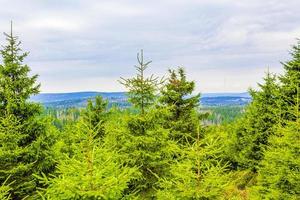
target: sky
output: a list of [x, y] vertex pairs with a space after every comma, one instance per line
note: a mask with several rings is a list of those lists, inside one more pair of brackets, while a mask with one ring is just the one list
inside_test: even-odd
[[[135, 75], [136, 53], [143, 49], [145, 60], [153, 60], [146, 74], [153, 74], [167, 77], [167, 69], [175, 69], [180, 66], [185, 68], [189, 79], [196, 81], [196, 91], [205, 93], [210, 92], [244, 92], [250, 87], [256, 88], [257, 83], [262, 81], [264, 74], [267, 70], [280, 75], [283, 71], [280, 62], [288, 60], [290, 47], [296, 43], [296, 38], [300, 38], [300, 0], [294, 0], [238, 0], [131, 0], [0, 0], [0, 32], [9, 32], [12, 19], [14, 32], [22, 42], [22, 49], [31, 52], [24, 62], [32, 68], [32, 74], [38, 74], [42, 92], [108, 91], [125, 91], [124, 87], [117, 82], [122, 77], [128, 78]], [[5, 45], [5, 37], [0, 35], [0, 44]]]

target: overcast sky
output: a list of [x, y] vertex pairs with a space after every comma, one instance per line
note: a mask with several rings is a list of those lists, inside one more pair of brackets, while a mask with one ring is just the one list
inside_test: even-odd
[[[185, 67], [189, 78], [197, 82], [197, 91], [204, 92], [239, 92], [246, 91], [250, 86], [255, 87], [257, 82], [261, 81], [265, 71], [269, 68], [271, 72], [282, 73], [280, 62], [289, 59], [288, 51], [300, 36], [300, 0], [292, 0], [182, 0], [85, 0], [0, 0], [0, 32], [8, 32], [10, 27], [10, 20], [14, 21], [14, 31], [23, 43], [21, 48], [31, 52], [25, 62], [29, 64], [33, 73], [39, 74], [39, 81], [42, 85], [42, 92], [102, 91], [121, 91], [126, 90], [116, 81], [121, 77], [130, 77], [135, 74], [136, 54], [140, 49], [144, 49], [145, 58], [154, 61], [147, 72], [161, 76], [165, 75], [168, 68]], [[5, 44], [3, 34], [0, 38], [0, 44]]]

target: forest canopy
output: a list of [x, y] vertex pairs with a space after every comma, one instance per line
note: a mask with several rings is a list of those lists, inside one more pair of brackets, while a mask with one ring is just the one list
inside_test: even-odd
[[267, 71], [262, 83], [258, 83], [259, 90], [250, 89], [251, 103], [239, 110], [220, 110], [229, 116], [229, 112], [238, 113], [236, 117], [222, 123], [207, 123], [214, 120], [212, 113], [200, 106], [200, 94], [195, 94], [195, 82], [187, 78], [185, 69], [181, 67], [170, 69], [167, 76], [162, 78], [155, 75], [146, 76], [145, 71], [151, 71], [151, 61], [145, 61], [143, 51], [137, 54], [136, 75], [130, 78], [121, 78], [119, 82], [126, 87], [131, 108], [108, 107], [108, 101], [99, 96], [89, 100], [84, 109], [71, 109], [61, 117], [53, 117], [50, 111], [46, 112], [42, 105], [30, 101], [29, 97], [39, 93], [40, 86], [37, 82], [38, 75], [31, 75], [30, 68], [25, 62], [29, 54], [21, 50], [21, 42], [12, 32], [5, 34], [6, 42], [0, 52], [2, 59], [0, 66], [0, 199], [47, 199], [51, 200], [62, 199], [192, 199], [206, 200], [229, 199], [235, 200], [262, 199], [272, 199], [276, 200], [299, 199], [300, 193], [300, 122], [299, 118], [300, 74], [300, 40], [291, 49], [291, 59], [281, 64], [285, 71], [280, 76]]

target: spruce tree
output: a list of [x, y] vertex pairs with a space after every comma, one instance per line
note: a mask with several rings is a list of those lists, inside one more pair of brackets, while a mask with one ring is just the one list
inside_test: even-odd
[[283, 64], [285, 70], [284, 74], [279, 77], [280, 82], [278, 103], [279, 101], [279, 110], [278, 108], [279, 117], [276, 126], [275, 134], [270, 139], [270, 146], [264, 151], [264, 158], [259, 166], [258, 177], [258, 185], [253, 188], [253, 199], [299, 199], [300, 183], [299, 179], [300, 173], [299, 174], [300, 164], [300, 150], [299, 146], [300, 136], [300, 75], [300, 42], [298, 39], [298, 43], [293, 47], [291, 54], [293, 59]]
[[0, 110], [0, 114], [2, 117], [6, 114], [11, 114], [17, 117], [21, 122], [26, 121], [30, 118], [40, 113], [40, 108], [38, 104], [30, 103], [27, 101], [30, 97], [32, 95], [38, 94], [39, 92], [40, 85], [36, 83], [38, 75], [29, 76], [30, 69], [29, 66], [23, 63], [24, 59], [28, 56], [28, 52], [22, 52], [20, 47], [21, 43], [16, 36], [13, 35], [12, 26], [11, 28], [10, 34], [4, 33], [6, 37], [7, 45], [0, 51], [2, 58], [3, 64], [0, 65]]
[[222, 147], [220, 147], [221, 141], [216, 135], [207, 135], [203, 138], [203, 130], [200, 131], [200, 125], [197, 131], [197, 135], [194, 139], [193, 143], [185, 146], [176, 161], [170, 166], [170, 175], [167, 177], [163, 177], [159, 179], [160, 188], [157, 193], [158, 199], [205, 199], [209, 200], [220, 199], [224, 199], [225, 190], [229, 182], [229, 173], [226, 169], [227, 166], [223, 164], [220, 158], [222, 154]]
[[[40, 176], [40, 180], [47, 188], [40, 191], [44, 199], [79, 199], [121, 199], [124, 195], [123, 193], [131, 179], [134, 179], [138, 174], [137, 169], [133, 168], [127, 167], [117, 152], [107, 146], [102, 140], [105, 133], [105, 125], [107, 112], [106, 109], [106, 103], [101, 97], [97, 97], [94, 105], [91, 100], [88, 104], [87, 108], [79, 121], [68, 130], [69, 132], [68, 136], [73, 139], [72, 143], [73, 147], [68, 151], [61, 156], [58, 163], [56, 173], [52, 176]], [[64, 148], [65, 144], [61, 147]]]
[[295, 116], [290, 114], [290, 109], [293, 109], [296, 104], [296, 99], [300, 99], [299, 92], [298, 94], [296, 89], [300, 87], [300, 41], [298, 38], [297, 44], [293, 46], [291, 51], [290, 53], [292, 57], [290, 61], [283, 63], [282, 64], [285, 70], [283, 75], [279, 76], [280, 84], [281, 82], [280, 93], [280, 112], [282, 119], [287, 120], [291, 119], [295, 120]]
[[250, 89], [250, 94], [252, 97], [252, 102], [247, 107], [244, 115], [238, 122], [235, 138], [236, 144], [235, 143], [236, 160], [242, 168], [250, 168], [254, 171], [256, 171], [258, 164], [262, 159], [264, 150], [268, 144], [268, 137], [274, 133], [274, 126], [278, 120], [278, 85], [276, 82], [276, 77], [267, 71], [267, 73], [263, 84], [258, 84], [261, 90], [257, 91]]
[[[275, 199], [282, 200], [289, 199], [294, 200], [299, 199], [300, 193], [300, 149], [299, 145], [300, 137], [300, 126], [299, 103], [299, 98], [298, 101], [298, 105], [296, 105], [292, 111], [291, 109], [289, 114], [292, 120], [285, 121], [283, 126], [279, 124], [274, 136], [270, 137], [270, 146], [266, 150], [264, 154], [264, 158], [261, 163], [259, 167], [258, 174], [258, 185], [252, 188], [252, 199]], [[297, 103], [297, 99], [294, 101]]]
[[141, 177], [130, 184], [130, 193], [135, 192], [142, 199], [151, 199], [155, 197], [159, 178], [165, 177], [169, 172], [169, 167], [174, 161], [173, 159], [180, 150], [176, 143], [169, 139], [169, 130], [163, 127], [165, 116], [168, 112], [156, 108], [149, 110], [143, 115], [132, 115], [125, 119], [127, 123], [122, 137], [120, 137], [120, 142], [122, 146], [119, 151], [125, 154], [124, 158], [127, 162], [129, 166], [137, 166], [141, 174]]
[[103, 99], [101, 96], [96, 96], [93, 103], [93, 100], [88, 100], [87, 105], [85, 110], [83, 110], [82, 117], [83, 115], [83, 120], [89, 120], [91, 121], [87, 123], [91, 123], [91, 125], [95, 127], [100, 125], [101, 128], [98, 131], [98, 136], [102, 138], [104, 137], [105, 132], [103, 124], [104, 124], [107, 119], [108, 114], [107, 112], [107, 108], [108, 102], [104, 100]]
[[137, 73], [136, 77], [126, 79], [121, 77], [120, 83], [126, 87], [129, 91], [128, 90], [129, 102], [135, 107], [139, 109], [142, 114], [144, 114], [146, 109], [150, 106], [152, 105], [156, 98], [157, 87], [162, 83], [162, 80], [159, 80], [159, 78], [152, 75], [148, 77], [145, 76], [145, 70], [148, 68], [149, 64], [153, 61], [144, 61], [143, 49], [140, 54], [138, 52], [137, 57], [138, 65], [135, 65], [136, 70], [137, 68]]
[[54, 139], [47, 130], [47, 123], [43, 120], [39, 119], [38, 116], [41, 112], [40, 106], [34, 103], [28, 102], [30, 96], [38, 93], [40, 85], [36, 83], [37, 75], [29, 76], [30, 68], [23, 62], [28, 53], [23, 53], [20, 47], [21, 44], [11, 30], [10, 34], [5, 34], [8, 44], [0, 51], [2, 58], [3, 64], [0, 65], [0, 127], [1, 131], [0, 138], [0, 184], [10, 177], [9, 181], [12, 181], [10, 193], [13, 199], [19, 199], [30, 196], [34, 193], [37, 184], [32, 174], [43, 171], [46, 173], [53, 169], [54, 164], [51, 160], [50, 146]]
[[130, 79], [122, 79], [121, 83], [128, 88], [129, 100], [140, 112], [136, 114], [132, 114], [125, 118], [126, 122], [124, 131], [120, 141], [122, 144], [119, 151], [126, 155], [124, 158], [130, 166], [138, 167], [141, 174], [140, 179], [135, 180], [130, 183], [129, 193], [137, 193], [138, 198], [146, 199], [150, 199], [155, 197], [157, 186], [158, 177], [164, 177], [167, 173], [170, 162], [172, 162], [173, 155], [177, 150], [176, 144], [169, 140], [169, 130], [163, 127], [166, 117], [169, 113], [165, 108], [161, 109], [150, 105], [155, 105], [155, 101], [157, 94], [157, 90], [162, 81], [152, 75], [145, 79], [144, 71], [151, 62], [144, 62], [143, 51], [137, 57], [139, 65], [136, 66], [137, 72], [137, 76]]
[[163, 107], [167, 107], [171, 114], [167, 120], [166, 127], [167, 128], [171, 129], [171, 134], [173, 139], [182, 143], [190, 142], [191, 139], [196, 136], [197, 128], [199, 122], [196, 109], [198, 108], [200, 101], [200, 94], [192, 95], [194, 91], [195, 87], [194, 81], [187, 81], [186, 74], [183, 68], [178, 68], [178, 71], [173, 70], [169, 70], [169, 78], [164, 86], [161, 91], [160, 102]]

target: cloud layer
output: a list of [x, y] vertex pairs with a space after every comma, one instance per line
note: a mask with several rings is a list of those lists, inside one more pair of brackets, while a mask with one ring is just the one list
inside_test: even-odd
[[[149, 1], [127, 0], [113, 0], [109, 1], [99, 0], [25, 0], [0, 0], [0, 32], [9, 31], [9, 21], [13, 19], [15, 31], [22, 41], [24, 50], [31, 51], [27, 61], [31, 67], [34, 74], [38, 72], [43, 92], [90, 91], [120, 91], [125, 89], [116, 82], [120, 76], [129, 77], [135, 73], [133, 66], [136, 62], [136, 54], [140, 49], [144, 49], [146, 59], [154, 60], [149, 72], [163, 76], [167, 69], [183, 65], [186, 69], [189, 77], [197, 82], [197, 91], [206, 92], [246, 91], [249, 86], [255, 87], [256, 82], [260, 82], [268, 66], [271, 72], [280, 73], [282, 69], [279, 62], [289, 58], [288, 53], [289, 48], [300, 36], [300, 2], [296, 0], [290, 0], [286, 2], [279, 0], [246, 0], [242, 1], [228, 0], [157, 0]], [[0, 42], [4, 45], [4, 39], [2, 35]]]

